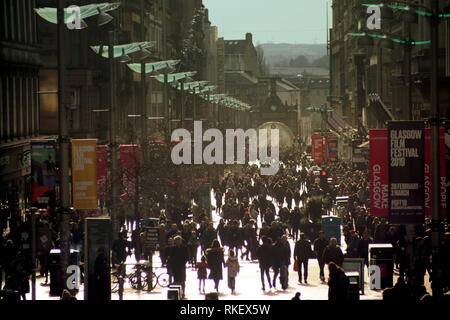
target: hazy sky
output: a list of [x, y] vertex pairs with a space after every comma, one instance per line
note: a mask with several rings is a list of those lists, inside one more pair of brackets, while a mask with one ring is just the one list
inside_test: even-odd
[[[326, 7], [331, 5], [331, 0], [203, 0], [204, 5], [209, 9], [209, 17], [212, 24], [218, 26], [219, 32], [219, 37], [223, 37], [227, 40], [244, 39], [246, 31], [253, 33], [254, 44], [259, 43], [306, 43], [310, 44], [319, 43], [326, 43]], [[331, 28], [331, 11], [329, 8], [329, 19]]]

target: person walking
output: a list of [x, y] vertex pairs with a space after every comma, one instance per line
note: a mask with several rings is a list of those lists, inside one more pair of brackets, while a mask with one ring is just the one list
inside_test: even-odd
[[323, 255], [323, 260], [325, 264], [329, 264], [332, 262], [339, 266], [342, 266], [344, 260], [344, 256], [340, 247], [337, 246], [337, 239], [335, 238], [331, 238], [330, 241], [329, 245], [325, 248]]
[[340, 266], [333, 262], [329, 262], [329, 279], [328, 284], [329, 288], [328, 293], [328, 301], [337, 301], [341, 302], [347, 300], [347, 295], [349, 284], [349, 280], [344, 271]]
[[328, 241], [324, 238], [324, 231], [320, 231], [319, 233], [319, 237], [315, 240], [313, 244], [314, 252], [316, 256], [319, 265], [320, 273], [320, 278], [323, 283], [325, 281], [324, 268], [325, 263], [323, 258], [323, 254], [325, 250], [325, 249], [328, 245]]
[[174, 241], [174, 245], [173, 245], [168, 253], [167, 268], [170, 269], [173, 277], [173, 282], [182, 285], [183, 293], [183, 299], [185, 295], [186, 268], [186, 264], [189, 259], [189, 254], [187, 246], [183, 242], [181, 236], [176, 236], [173, 241]]
[[190, 261], [192, 267], [195, 267], [197, 259], [197, 254], [198, 248], [200, 244], [199, 238], [196, 231], [192, 230], [188, 241], [187, 244], [189, 255], [189, 263]]
[[201, 293], [205, 293], [205, 282], [207, 278], [207, 270], [208, 266], [207, 261], [205, 256], [201, 256], [201, 261], [196, 264], [197, 271], [197, 275], [199, 282], [199, 292]]
[[303, 273], [305, 284], [307, 284], [308, 272], [308, 261], [312, 254], [311, 243], [310, 241], [306, 239], [305, 235], [302, 231], [300, 234], [300, 240], [297, 241], [294, 248], [294, 256], [298, 262], [298, 280], [301, 285], [302, 281], [302, 266], [303, 268]]
[[270, 277], [270, 269], [273, 264], [273, 249], [272, 240], [264, 235], [261, 239], [263, 244], [259, 247], [257, 251], [257, 255], [259, 262], [261, 276], [262, 290], [265, 291], [265, 283], [264, 276], [266, 276], [268, 281], [269, 286], [270, 290], [272, 287], [272, 283]]
[[231, 293], [234, 294], [235, 292], [236, 281], [236, 277], [240, 271], [240, 267], [239, 262], [233, 250], [231, 248], [229, 251], [229, 256], [225, 264], [227, 268], [228, 284], [229, 289], [231, 289]]
[[220, 245], [219, 241], [215, 238], [212, 242], [211, 247], [206, 250], [206, 255], [207, 261], [210, 271], [209, 279], [213, 279], [215, 284], [215, 288], [216, 292], [219, 292], [219, 284], [223, 277], [223, 266], [225, 265], [224, 256], [224, 249]]
[[288, 287], [288, 281], [289, 277], [288, 270], [290, 264], [291, 250], [287, 237], [287, 235], [283, 235], [275, 244], [273, 248], [273, 262], [274, 260], [273, 267], [274, 272], [273, 283], [273, 287], [276, 288], [276, 280], [279, 273], [280, 276], [280, 283], [283, 290], [286, 290]]

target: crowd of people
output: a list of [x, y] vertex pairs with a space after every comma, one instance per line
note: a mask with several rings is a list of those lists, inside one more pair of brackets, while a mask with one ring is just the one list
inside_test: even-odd
[[[415, 229], [415, 238], [411, 241], [402, 227], [390, 225], [386, 219], [370, 216], [368, 170], [356, 170], [348, 163], [339, 161], [319, 167], [315, 166], [307, 155], [291, 148], [280, 155], [281, 164], [277, 174], [269, 176], [261, 175], [257, 166], [245, 166], [241, 173], [231, 173], [213, 182], [215, 208], [221, 219], [216, 227], [208, 214], [194, 216], [193, 199], [183, 199], [175, 204], [152, 203], [147, 211], [159, 221], [159, 256], [173, 283], [178, 283], [185, 287], [187, 267], [196, 268], [199, 282], [199, 292], [204, 292], [206, 279], [214, 280], [214, 287], [217, 292], [226, 268], [228, 287], [235, 294], [241, 260], [259, 262], [262, 290], [279, 286], [285, 291], [289, 286], [289, 270], [296, 270], [299, 283], [308, 283], [308, 273], [310, 258], [316, 259], [319, 266], [321, 282], [329, 284], [329, 300], [346, 300], [349, 283], [342, 268], [344, 258], [363, 258], [368, 266], [369, 243], [391, 243], [395, 251], [395, 267], [399, 270], [400, 280], [393, 289], [385, 294], [387, 300], [394, 296], [408, 285], [414, 284], [416, 288], [423, 287], [426, 272], [430, 273], [431, 256], [429, 223]], [[10, 222], [10, 233], [0, 238], [0, 264], [5, 276], [5, 288], [19, 291], [23, 299], [29, 291], [30, 263], [30, 220], [20, 223]], [[113, 267], [126, 261], [129, 255], [134, 254], [136, 261], [147, 259], [151, 253], [146, 251], [144, 241], [145, 235], [132, 215], [121, 215], [121, 230], [112, 246], [112, 263]], [[312, 211], [308, 209], [308, 202], [320, 199], [319, 216], [332, 212], [343, 218], [343, 229], [346, 246], [344, 253], [337, 238], [326, 240], [323, 232], [311, 233], [303, 227], [317, 220]], [[48, 278], [48, 262], [50, 249], [59, 247], [59, 237], [56, 214], [42, 214], [38, 220], [41, 238], [38, 242], [38, 257], [41, 276]], [[82, 251], [83, 220], [75, 216], [71, 223], [71, 246]], [[445, 266], [449, 266], [449, 234], [447, 233], [443, 243]], [[339, 196], [348, 197], [345, 203], [336, 204], [335, 199]], [[445, 284], [448, 290], [448, 273], [444, 272]], [[325, 276], [325, 266], [328, 266], [328, 282]]]

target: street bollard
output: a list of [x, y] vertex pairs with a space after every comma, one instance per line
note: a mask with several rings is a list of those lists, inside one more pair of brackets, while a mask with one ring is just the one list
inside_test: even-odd
[[148, 266], [146, 271], [147, 273], [147, 291], [149, 291], [149, 292], [153, 290], [153, 273], [152, 268], [153, 270], [152, 263], [153, 255], [153, 251], [151, 251], [149, 257], [149, 261]]
[[124, 282], [124, 276], [125, 272], [124, 268], [125, 266], [122, 262], [119, 267], [119, 278], [118, 276], [119, 287], [118, 291], [119, 295], [119, 300], [123, 300]]

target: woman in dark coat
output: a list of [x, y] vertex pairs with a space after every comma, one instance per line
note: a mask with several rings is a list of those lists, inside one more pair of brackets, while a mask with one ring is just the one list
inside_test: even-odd
[[218, 293], [219, 282], [223, 279], [223, 266], [225, 266], [224, 251], [217, 239], [214, 239], [211, 248], [206, 250], [206, 255], [207, 261], [210, 271], [209, 279], [213, 279], [215, 284], [215, 289]]

